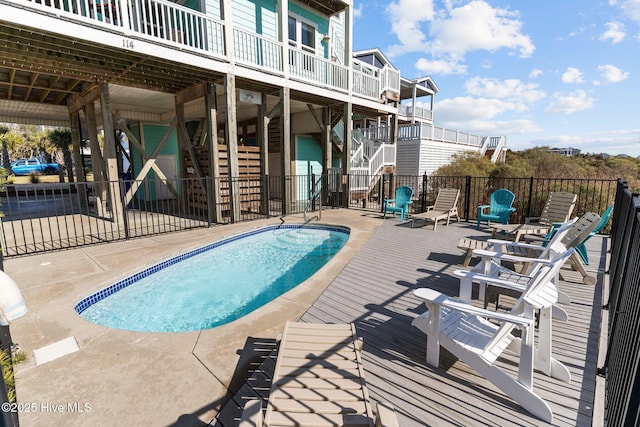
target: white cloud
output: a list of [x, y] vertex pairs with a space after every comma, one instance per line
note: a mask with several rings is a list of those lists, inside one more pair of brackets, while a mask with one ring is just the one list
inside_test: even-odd
[[560, 94], [555, 94], [554, 99], [544, 112], [554, 113], [571, 114], [576, 112], [593, 108], [596, 100], [588, 97], [586, 92], [582, 90], [576, 91], [566, 95]]
[[441, 100], [434, 106], [434, 115], [439, 122], [458, 123], [462, 124], [464, 128], [468, 127], [467, 123], [476, 120], [487, 120], [505, 112], [514, 111], [522, 112], [526, 110], [526, 106], [520, 103], [506, 101], [498, 99], [466, 96], [468, 97], [458, 97]]
[[524, 83], [520, 80], [514, 79], [498, 80], [498, 79], [474, 77], [468, 80], [465, 85], [466, 92], [471, 95], [483, 97], [491, 97], [496, 98], [509, 99], [515, 102], [534, 102], [546, 97], [545, 93], [538, 89], [538, 84], [530, 83]]
[[521, 33], [522, 22], [517, 19], [518, 13], [506, 9], [492, 8], [487, 2], [480, 0], [474, 0], [458, 8], [450, 8], [447, 15], [440, 19], [440, 14], [431, 24], [432, 48], [435, 53], [445, 52], [449, 53], [453, 52], [460, 55], [477, 50], [495, 51], [502, 48], [517, 51], [521, 57], [528, 57], [534, 52], [535, 48], [529, 37]]
[[354, 8], [353, 11], [353, 17], [356, 18], [360, 17], [362, 14], [364, 6], [364, 3], [360, 3], [360, 5], [359, 6]]
[[628, 18], [640, 24], [640, 1], [636, 0], [621, 0], [619, 1], [610, 1], [609, 4], [613, 6], [620, 6], [621, 9], [625, 14]]
[[544, 74], [542, 70], [538, 69], [533, 69], [529, 74], [529, 78], [536, 78], [541, 76]]
[[606, 64], [608, 65], [604, 65], [598, 66], [598, 71], [600, 71], [602, 77], [606, 82], [611, 83], [617, 83], [622, 81], [628, 78], [630, 73], [629, 72], [625, 72], [618, 68], [612, 65]]
[[569, 84], [575, 84], [584, 83], [584, 80], [582, 76], [582, 72], [578, 69], [573, 67], [568, 67], [566, 71], [562, 75], [562, 82]]
[[413, 51], [423, 51], [426, 41], [426, 36], [422, 31], [420, 27], [422, 23], [432, 21], [434, 17], [433, 0], [400, 0], [397, 2], [393, 2], [389, 4], [386, 10], [391, 20], [392, 30], [396, 35], [400, 43], [388, 49], [391, 56]]
[[[459, 7], [455, 7], [456, 2], [447, 1], [444, 8], [435, 10], [433, 0], [399, 0], [390, 4], [386, 10], [390, 18], [393, 32], [398, 38], [399, 43], [389, 47], [387, 51], [391, 57], [414, 51], [433, 55], [433, 59], [453, 58], [458, 62], [464, 61], [464, 55], [472, 51], [483, 50], [493, 52], [503, 48], [524, 58], [531, 56], [535, 49], [530, 37], [522, 33], [522, 23], [517, 12], [506, 9], [494, 8], [483, 0], [472, 0]], [[421, 26], [428, 23], [429, 30], [423, 30]]]
[[608, 29], [601, 35], [599, 39], [605, 41], [611, 41], [612, 44], [616, 44], [622, 42], [626, 35], [624, 24], [617, 22], [610, 22], [605, 24]]
[[421, 58], [416, 61], [415, 66], [416, 69], [422, 72], [426, 75], [437, 74], [445, 75], [458, 74], [464, 74], [468, 71], [466, 65], [460, 63], [454, 59], [446, 60], [443, 59], [439, 60], [429, 60], [425, 58]]

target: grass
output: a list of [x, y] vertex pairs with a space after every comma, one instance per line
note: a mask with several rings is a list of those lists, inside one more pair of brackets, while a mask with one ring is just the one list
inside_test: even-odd
[[4, 351], [0, 351], [0, 365], [2, 368], [5, 385], [6, 385], [8, 400], [10, 403], [14, 403], [16, 401], [15, 388], [15, 382], [13, 369], [13, 365], [21, 362], [25, 360], [27, 356], [23, 353], [19, 352], [14, 353], [12, 358], [7, 351], [3, 350]]

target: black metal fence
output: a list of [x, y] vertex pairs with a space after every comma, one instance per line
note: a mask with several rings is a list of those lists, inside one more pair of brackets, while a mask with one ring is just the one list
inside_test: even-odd
[[[579, 215], [587, 211], [602, 212], [614, 201], [616, 180], [514, 178], [500, 179], [465, 176], [351, 176], [330, 174], [321, 176], [253, 176], [234, 178], [175, 179], [162, 181], [157, 178], [135, 181], [5, 185], [0, 195], [0, 209], [3, 213], [0, 241], [5, 258], [14, 256], [203, 227], [315, 211], [323, 207], [345, 207], [381, 211], [385, 198], [393, 198], [397, 187], [407, 185], [414, 189], [414, 212], [421, 212], [433, 203], [440, 188], [453, 187], [461, 190], [459, 212], [464, 219], [476, 220], [476, 206], [488, 203], [491, 192], [499, 188], [508, 188], [516, 194], [514, 222], [539, 214], [550, 191], [570, 191], [578, 194], [578, 205], [573, 214]], [[235, 203], [230, 197], [233, 193], [240, 195]], [[282, 194], [290, 194], [286, 206]]]
[[599, 372], [606, 377], [606, 423], [610, 426], [640, 426], [640, 350], [640, 201], [637, 193], [632, 193], [625, 183], [619, 181], [613, 218], [609, 278], [610, 286], [609, 299], [605, 306], [609, 311], [608, 347], [604, 365]]
[[[460, 190], [459, 211], [462, 217], [467, 220], [477, 220], [477, 206], [488, 204], [492, 192], [501, 188], [510, 189], [516, 196], [513, 206], [517, 209], [511, 217], [511, 222], [520, 223], [527, 217], [539, 215], [547, 199], [549, 193], [555, 191], [563, 191], [577, 194], [578, 200], [573, 215], [581, 215], [590, 211], [600, 214], [615, 201], [616, 187], [617, 180], [587, 179], [513, 178], [497, 178], [462, 176], [395, 176], [384, 175], [379, 181], [375, 191], [371, 192], [368, 200], [364, 201], [352, 198], [351, 206], [366, 206], [372, 209], [382, 210], [384, 198], [394, 198], [395, 189], [401, 186], [408, 186], [414, 189], [414, 200], [413, 207], [414, 213], [423, 212], [429, 204], [434, 204], [439, 188], [456, 188]], [[605, 234], [610, 229], [606, 227]]]

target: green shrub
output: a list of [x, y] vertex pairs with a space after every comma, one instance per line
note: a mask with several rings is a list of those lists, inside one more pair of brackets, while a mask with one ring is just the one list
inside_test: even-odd
[[8, 352], [3, 350], [4, 351], [0, 351], [0, 365], [2, 368], [4, 381], [6, 386], [8, 399], [9, 403], [14, 403], [16, 401], [15, 386], [15, 382], [13, 369], [13, 365], [23, 361], [26, 359], [26, 354], [19, 352], [15, 352], [12, 359]]

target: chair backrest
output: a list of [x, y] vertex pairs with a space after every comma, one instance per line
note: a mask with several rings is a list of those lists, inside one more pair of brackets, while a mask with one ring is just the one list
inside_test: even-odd
[[448, 211], [456, 207], [459, 196], [460, 190], [451, 188], [445, 188], [439, 190], [434, 206], [433, 210], [438, 211]]
[[[517, 316], [524, 313], [525, 304], [529, 304], [537, 309], [548, 308], [557, 302], [558, 298], [558, 292], [555, 282], [555, 278], [560, 269], [573, 253], [574, 249], [570, 249], [561, 254], [556, 254], [549, 264], [544, 265], [537, 269], [528, 282], [525, 289], [509, 313]], [[510, 334], [515, 325], [508, 323], [503, 323], [494, 336], [484, 348], [481, 356], [487, 360], [495, 360], [496, 353], [500, 353], [504, 348], [505, 338]]]
[[599, 233], [606, 225], [608, 223], [614, 208], [614, 204], [612, 204], [604, 211], [600, 219], [600, 221], [592, 232], [591, 235], [593, 235]]
[[402, 207], [406, 206], [411, 199], [413, 195], [413, 188], [406, 186], [401, 186], [396, 189], [395, 198], [395, 207]]
[[490, 213], [493, 215], [502, 215], [506, 210], [510, 212], [513, 203], [515, 199], [515, 194], [507, 189], [500, 189], [493, 192], [490, 197]]
[[588, 212], [578, 219], [578, 221], [570, 229], [561, 242], [566, 248], [574, 247], [586, 240], [599, 224], [601, 217], [596, 213], [592, 212]]
[[549, 195], [540, 217], [539, 223], [546, 225], [552, 225], [556, 223], [564, 223], [569, 219], [577, 201], [577, 194], [566, 192], [551, 192]]

